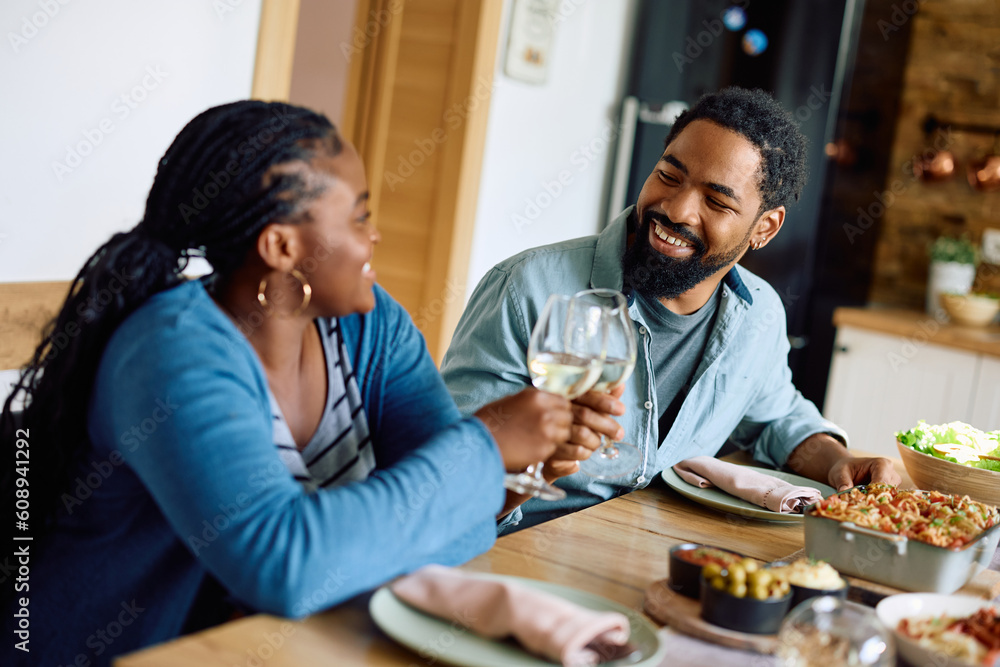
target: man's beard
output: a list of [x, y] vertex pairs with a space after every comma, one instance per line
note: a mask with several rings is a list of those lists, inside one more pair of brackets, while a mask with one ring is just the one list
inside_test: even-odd
[[[751, 224], [742, 242], [720, 254], [708, 255], [704, 242], [688, 231], [684, 226], [675, 224], [665, 216], [653, 211], [646, 211], [641, 222], [637, 227], [632, 245], [627, 248], [623, 256], [624, 284], [625, 289], [637, 292], [648, 299], [673, 299], [688, 291], [737, 259], [746, 247], [753, 228]], [[670, 234], [691, 244], [694, 249], [693, 254], [685, 258], [675, 258], [662, 255], [652, 247], [649, 238], [649, 230], [654, 221]]]

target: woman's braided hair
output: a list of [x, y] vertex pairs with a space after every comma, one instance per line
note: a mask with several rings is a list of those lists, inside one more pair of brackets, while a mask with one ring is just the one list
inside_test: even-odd
[[[69, 293], [57, 316], [47, 326], [30, 362], [25, 366], [0, 415], [0, 429], [5, 445], [14, 448], [14, 426], [30, 429], [30, 477], [31, 523], [35, 540], [46, 536], [58, 515], [62, 494], [70, 493], [74, 478], [80, 475], [88, 451], [87, 414], [89, 399], [102, 353], [113, 332], [134, 311], [155, 294], [183, 282], [181, 274], [189, 255], [203, 255], [213, 267], [212, 279], [224, 280], [245, 261], [261, 230], [271, 222], [299, 222], [307, 218], [303, 210], [323, 191], [308, 187], [302, 169], [275, 169], [292, 162], [305, 166], [315, 155], [337, 155], [343, 148], [333, 124], [322, 114], [288, 104], [242, 101], [211, 108], [198, 115], [183, 128], [160, 161], [141, 222], [129, 232], [116, 233], [89, 258], [71, 283]], [[13, 503], [18, 477], [11, 466], [4, 466], [0, 483], [2, 495]], [[24, 400], [24, 410], [16, 419], [11, 406], [18, 399]]]

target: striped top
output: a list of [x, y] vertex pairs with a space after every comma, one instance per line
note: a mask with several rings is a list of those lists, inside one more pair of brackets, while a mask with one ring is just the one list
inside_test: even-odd
[[316, 321], [327, 363], [328, 393], [323, 415], [316, 431], [305, 448], [299, 453], [287, 423], [272, 392], [268, 388], [273, 424], [273, 438], [282, 460], [296, 478], [309, 492], [367, 478], [376, 465], [366, 415], [354, 373], [336, 319], [321, 319]]

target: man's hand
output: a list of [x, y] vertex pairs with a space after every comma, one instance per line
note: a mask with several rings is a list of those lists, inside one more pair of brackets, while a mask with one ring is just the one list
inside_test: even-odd
[[848, 457], [838, 460], [831, 468], [828, 475], [829, 484], [838, 490], [842, 491], [858, 484], [865, 482], [875, 483], [880, 482], [895, 486], [901, 483], [901, 478], [896, 472], [891, 461], [885, 458], [862, 458]]
[[853, 458], [844, 445], [829, 434], [814, 434], [806, 439], [793, 450], [787, 462], [788, 467], [797, 473], [814, 480], [826, 483], [841, 491], [863, 482], [881, 482], [897, 486], [901, 481], [890, 460], [883, 458]]
[[[600, 434], [616, 440], [624, 439], [624, 430], [610, 415], [619, 416], [625, 414], [625, 405], [619, 400], [624, 391], [624, 385], [609, 393], [588, 392], [575, 399], [571, 405], [573, 420], [568, 441], [558, 445], [552, 455], [545, 461], [542, 471], [543, 478], [550, 483], [562, 477], [579, 472], [579, 461], [587, 459], [600, 445]], [[506, 503], [498, 518], [505, 516], [522, 503], [528, 500], [530, 496], [508, 491]]]
[[619, 400], [625, 390], [623, 385], [609, 393], [589, 391], [572, 401], [573, 423], [569, 440], [557, 447], [555, 453], [544, 463], [543, 476], [550, 482], [561, 477], [576, 473], [579, 469], [579, 461], [586, 460], [601, 445], [600, 436], [603, 435], [613, 440], [621, 440], [624, 436], [624, 429], [610, 415], [622, 416], [626, 410], [624, 404]]

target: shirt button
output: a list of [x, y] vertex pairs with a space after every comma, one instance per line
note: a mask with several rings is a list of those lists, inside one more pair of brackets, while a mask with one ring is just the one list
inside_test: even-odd
[[726, 297], [728, 294], [727, 290], [723, 289], [725, 290], [722, 290], [722, 296]]
[[644, 326], [640, 326], [639, 329], [639, 333], [643, 335], [645, 335], [646, 331], [646, 329]]
[[646, 481], [645, 476], [641, 475], [636, 478], [636, 483], [640, 485], [644, 483]]
[[646, 401], [644, 404], [644, 408], [648, 410], [651, 410], [653, 406], [651, 402], [652, 401]]

